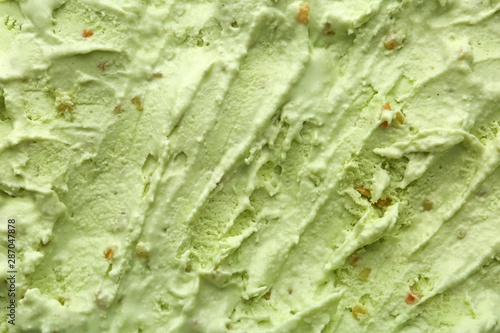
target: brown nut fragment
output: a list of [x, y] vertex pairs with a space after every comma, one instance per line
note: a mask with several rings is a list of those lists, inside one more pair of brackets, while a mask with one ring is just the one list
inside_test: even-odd
[[82, 37], [87, 38], [93, 36], [94, 34], [93, 30], [89, 29], [84, 29], [82, 33]]
[[335, 35], [335, 31], [334, 31], [331, 23], [327, 22], [326, 24], [325, 22], [324, 30], [323, 30], [325, 34], [331, 36]]
[[382, 199], [378, 199], [375, 205], [377, 208], [381, 208], [389, 206], [392, 201], [391, 199], [387, 197], [388, 198]]
[[72, 106], [64, 105], [59, 105], [57, 108], [58, 111], [61, 112], [69, 111], [73, 111], [73, 107]]
[[382, 107], [383, 110], [392, 110], [390, 105], [389, 103], [385, 103]]
[[460, 240], [464, 239], [466, 237], [467, 233], [465, 230], [461, 229], [459, 230], [458, 230], [457, 234], [457, 238]]
[[371, 269], [370, 268], [366, 268], [362, 270], [358, 273], [358, 279], [362, 281], [367, 281], [371, 273]]
[[103, 61], [103, 62], [98, 63], [97, 67], [100, 71], [105, 72], [109, 67], [109, 63], [107, 61]]
[[354, 188], [356, 189], [355, 190], [360, 193], [363, 197], [370, 199], [371, 199], [371, 191], [363, 186], [358, 186]]
[[358, 304], [354, 306], [351, 311], [352, 311], [352, 313], [355, 318], [355, 319], [359, 320], [366, 314], [366, 310], [360, 305]]
[[384, 43], [385, 47], [389, 50], [392, 50], [395, 49], [398, 45], [399, 47], [399, 43], [396, 41], [392, 40], [390, 41], [386, 40]]
[[418, 303], [422, 297], [417, 291], [413, 290], [411, 290], [409, 294], [407, 296], [405, 300], [406, 303], [410, 305], [412, 305]]
[[422, 203], [422, 207], [424, 211], [429, 211], [433, 209], [433, 202], [432, 202], [428, 199], [424, 199]]
[[271, 296], [271, 290], [270, 290], [265, 294], [264, 293], [263, 298], [267, 300], [270, 300]]
[[135, 106], [138, 111], [143, 111], [143, 107], [141, 99], [139, 96], [137, 96], [133, 98], [132, 99], [131, 101], [134, 106]]
[[387, 128], [389, 125], [388, 121], [383, 121], [385, 122], [382, 122], [379, 126], [382, 128]]
[[393, 50], [399, 46], [400, 44], [397, 38], [396, 34], [392, 33], [385, 37], [384, 42], [384, 46], [389, 50]]
[[361, 256], [359, 254], [356, 254], [352, 255], [349, 259], [349, 264], [352, 266], [356, 264], [361, 258]]
[[402, 125], [404, 124], [404, 117], [402, 113], [401, 112], [397, 112], [396, 115], [395, 120], [394, 118], [393, 123], [397, 122]]
[[56, 98], [55, 103], [58, 111], [61, 112], [69, 111], [73, 111], [74, 107], [74, 103], [73, 98], [71, 94], [64, 93], [60, 93]]
[[117, 114], [121, 113], [122, 112], [122, 108], [121, 105], [117, 105], [114, 109], [114, 113]]
[[309, 23], [310, 19], [309, 17], [310, 7], [308, 3], [309, 2], [301, 2], [299, 5], [299, 10], [296, 17], [297, 22], [303, 24], [307, 25]]
[[104, 256], [106, 260], [111, 261], [114, 259], [115, 254], [117, 250], [117, 247], [115, 246], [109, 246], [104, 252]]

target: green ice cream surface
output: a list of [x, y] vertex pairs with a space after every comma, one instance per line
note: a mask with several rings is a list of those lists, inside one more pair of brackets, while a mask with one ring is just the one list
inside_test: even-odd
[[408, 332], [500, 332], [500, 0], [310, 0], [306, 3], [286, 0], [0, 0], [0, 306], [5, 310], [10, 301], [7, 295], [7, 220], [15, 218], [17, 261], [16, 291], [17, 313], [15, 328], [2, 311], [0, 332], [86, 333], [210, 332]]

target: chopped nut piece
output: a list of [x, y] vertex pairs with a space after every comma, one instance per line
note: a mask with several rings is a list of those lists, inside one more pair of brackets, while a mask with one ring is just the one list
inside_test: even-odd
[[383, 41], [384, 45], [387, 50], [392, 50], [399, 49], [403, 44], [405, 40], [405, 37], [402, 31], [390, 31], [385, 37]]
[[85, 39], [86, 38], [93, 36], [94, 32], [93, 34], [93, 30], [89, 29], [84, 29], [82, 35]]
[[405, 300], [406, 303], [409, 304], [414, 304], [416, 299], [415, 298], [412, 294], [408, 294], [407, 298]]
[[363, 186], [358, 186], [354, 188], [356, 189], [355, 190], [361, 194], [362, 196], [366, 198], [371, 199], [371, 191]]
[[417, 304], [422, 297], [419, 293], [414, 290], [411, 290], [407, 297], [406, 296], [405, 302], [410, 305]]
[[109, 68], [109, 63], [106, 61], [102, 61], [104, 62], [100, 62], [97, 66], [97, 67], [99, 70], [104, 72], [105, 71]]
[[109, 246], [104, 252], [104, 256], [106, 260], [111, 261], [114, 259], [114, 256], [117, 249], [116, 246]]
[[153, 74], [153, 78], [162, 78], [163, 76], [164, 75], [160, 72], [156, 72], [154, 73]]
[[[391, 111], [391, 107], [389, 103], [384, 103], [382, 107], [382, 111]], [[389, 122], [387, 121], [383, 121], [379, 126], [382, 128], [387, 128], [389, 126]]]
[[288, 292], [290, 295], [293, 293], [293, 289], [289, 289]]
[[307, 25], [308, 24], [310, 20], [309, 17], [310, 7], [308, 3], [306, 2], [301, 2], [299, 5], [299, 11], [297, 14], [296, 18], [297, 22], [303, 24]]
[[464, 239], [466, 236], [467, 232], [465, 230], [461, 229], [459, 231], [458, 229], [457, 238], [460, 240]]
[[429, 211], [433, 209], [433, 204], [430, 200], [426, 199], [424, 199], [422, 203], [423, 210], [425, 211]]
[[399, 45], [396, 41], [392, 40], [393, 41], [387, 41], [387, 39], [384, 43], [385, 47], [390, 50], [393, 50], [394, 49]]
[[395, 119], [392, 121], [394, 122], [398, 121], [397, 122], [402, 125], [403, 123], [404, 125], [404, 118], [402, 113], [398, 112], [397, 111]]
[[324, 33], [327, 35], [331, 36], [335, 35], [335, 31], [333, 31], [331, 23], [327, 22], [328, 23], [325, 23], [324, 29]]
[[141, 101], [140, 97], [137, 96], [135, 97], [131, 100], [133, 105], [135, 106], [138, 111], [143, 111], [142, 101]]
[[73, 111], [74, 103], [71, 95], [70, 94], [62, 93], [57, 96], [56, 99], [55, 103], [58, 111], [61, 112], [69, 111]]
[[370, 268], [366, 268], [362, 270], [361, 270], [358, 275], [358, 279], [360, 279], [362, 281], [367, 281], [370, 274], [371, 274], [371, 270]]
[[389, 206], [392, 201], [391, 199], [387, 197], [388, 198], [382, 199], [378, 199], [378, 200], [375, 204], [376, 207], [381, 208]]
[[349, 264], [352, 266], [356, 264], [361, 258], [362, 257], [358, 254], [355, 254], [351, 256], [349, 260]]
[[271, 296], [271, 290], [270, 290], [265, 294], [264, 293], [263, 298], [267, 300], [269, 300]]
[[352, 309], [352, 313], [354, 317], [358, 320], [359, 320], [366, 314], [366, 310], [360, 305], [356, 304]]
[[117, 114], [121, 113], [122, 112], [122, 108], [121, 105], [117, 105], [114, 109], [114, 113]]
[[397, 39], [397, 38], [396, 34], [393, 33], [385, 37], [384, 42], [386, 49], [391, 50], [392, 50], [398, 47], [400, 44]]

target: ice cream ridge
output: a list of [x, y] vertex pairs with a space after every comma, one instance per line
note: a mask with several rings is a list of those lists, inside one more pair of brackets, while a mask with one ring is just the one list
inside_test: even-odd
[[[279, 0], [0, 0], [0, 305], [2, 309], [0, 332], [82, 333], [287, 332], [297, 333], [366, 332], [500, 332], [500, 0], [310, 0], [306, 2]], [[16, 268], [15, 298], [9, 297], [8, 220], [15, 219]], [[15, 325], [9, 324], [8, 307], [13, 298], [16, 305]]]

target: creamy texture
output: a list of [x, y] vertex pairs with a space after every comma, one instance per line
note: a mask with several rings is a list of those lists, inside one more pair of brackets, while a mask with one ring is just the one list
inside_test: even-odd
[[[500, 332], [500, 1], [419, 0], [310, 0], [308, 4], [283, 0], [229, 0], [225, 1], [141, 0], [0, 1], [0, 139], [1, 307], [6, 308], [6, 219], [17, 219], [18, 277], [17, 332]], [[1, 333], [10, 329], [2, 314]]]

